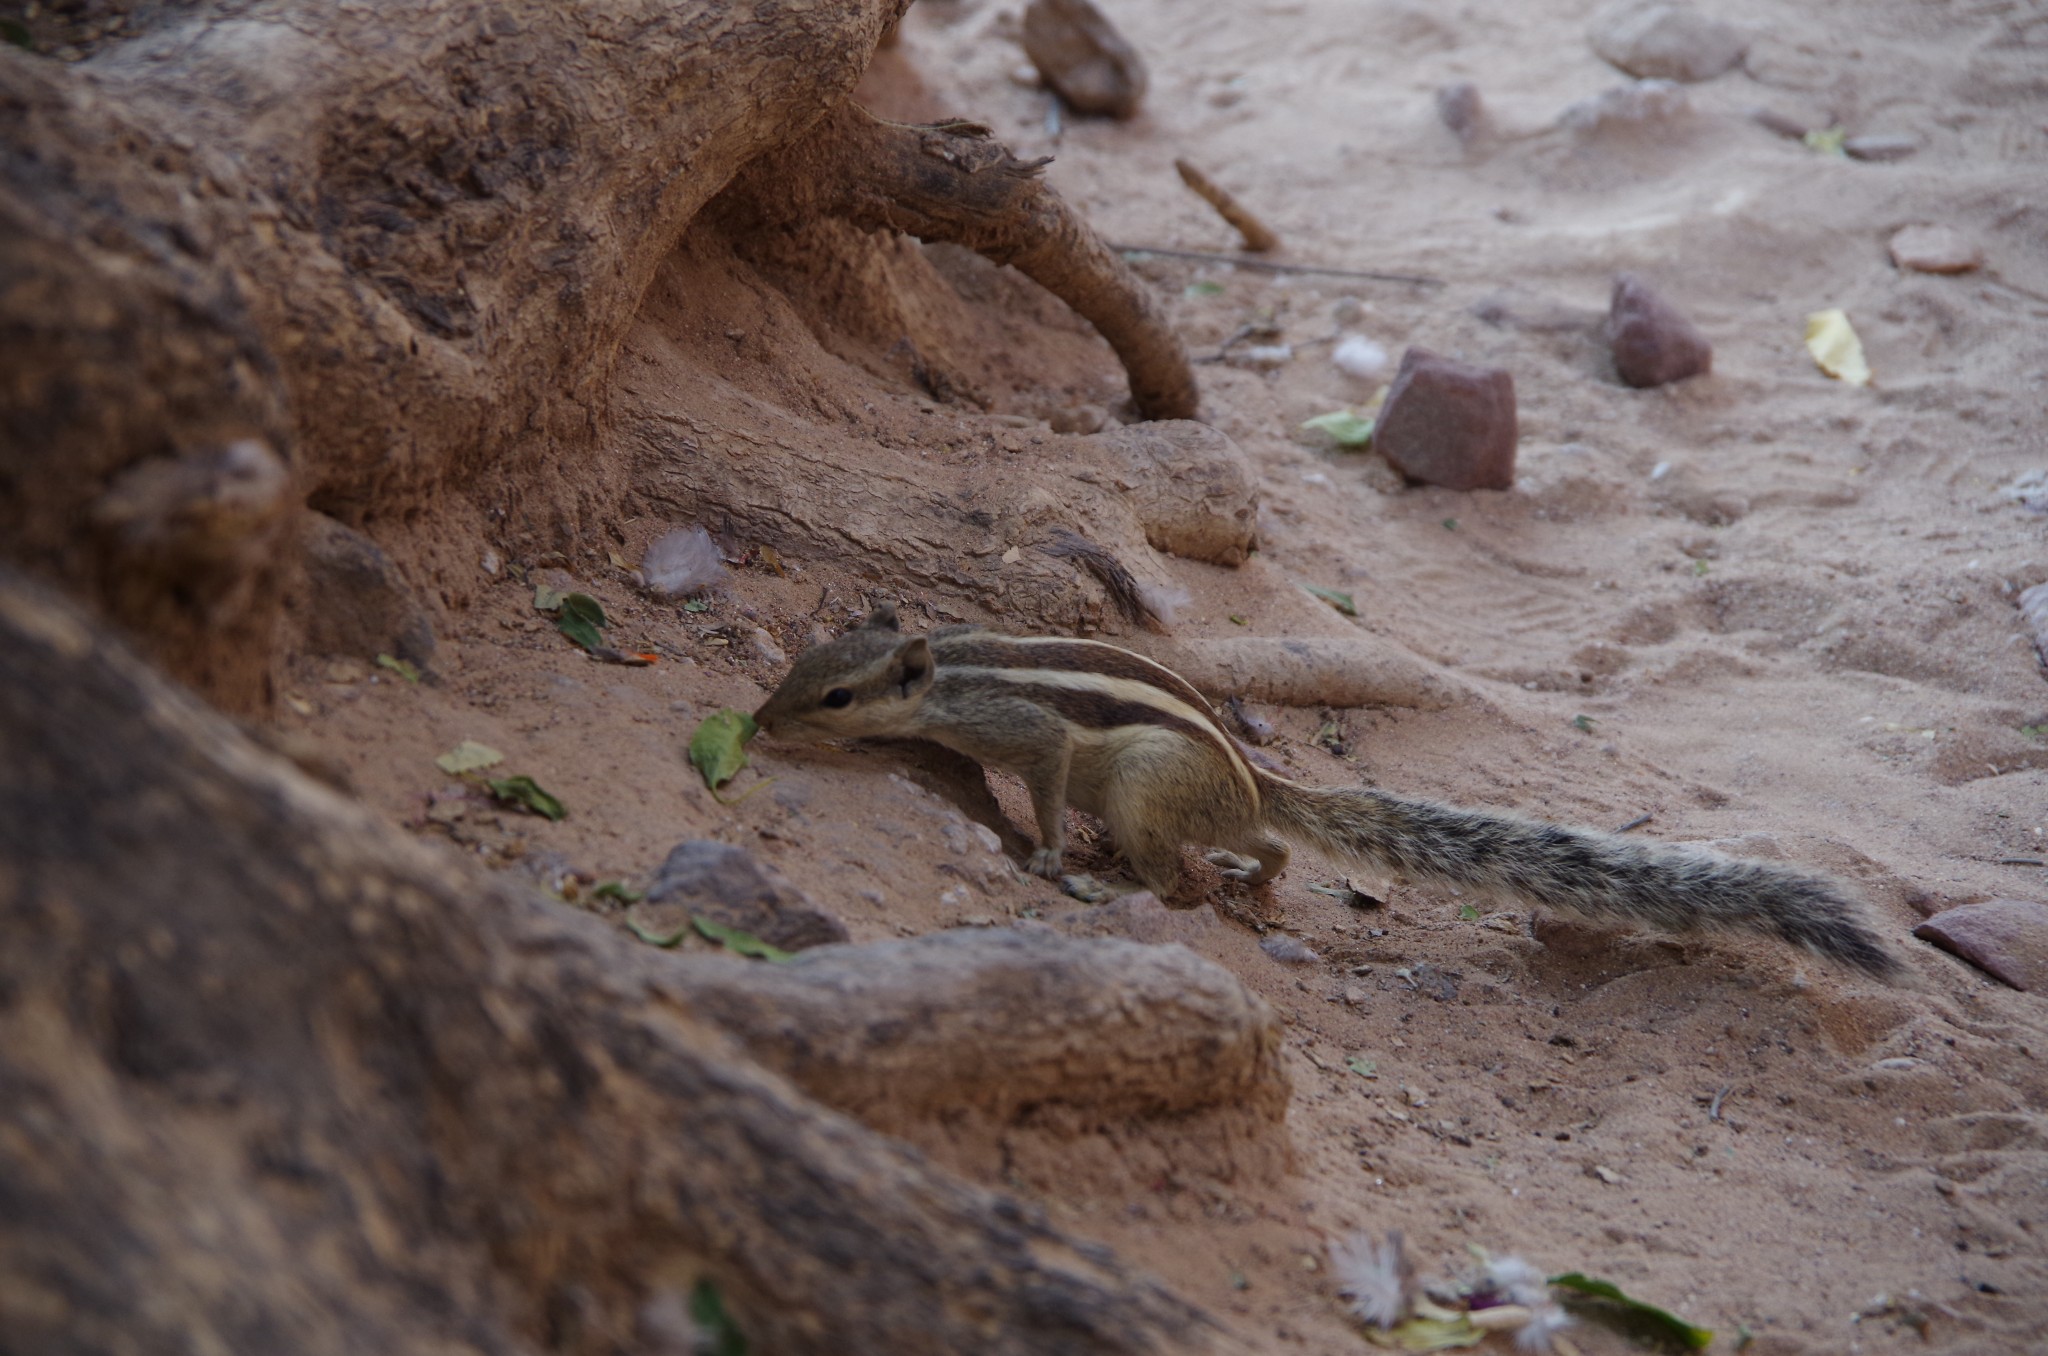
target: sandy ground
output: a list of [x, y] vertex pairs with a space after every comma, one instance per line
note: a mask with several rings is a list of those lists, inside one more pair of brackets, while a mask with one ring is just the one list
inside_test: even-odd
[[[1286, 261], [1437, 276], [1431, 287], [1146, 262], [1198, 355], [1252, 321], [1275, 324], [1296, 355], [1275, 371], [1203, 365], [1204, 417], [1238, 441], [1262, 480], [1261, 556], [1241, 572], [1160, 560], [1193, 600], [1174, 627], [1184, 637], [1287, 631], [1302, 580], [1352, 592], [1364, 627], [1453, 671], [1474, 698], [1447, 712], [1267, 710], [1292, 773], [1617, 828], [1832, 869], [1866, 895], [1910, 973], [1887, 987], [1759, 941], [1668, 939], [1549, 926], [1406, 886], [1366, 913], [1309, 890], [1336, 878], [1306, 854], [1271, 893], [1181, 915], [1186, 941], [1241, 974], [1288, 1022], [1297, 1174], [1278, 1185], [1168, 1174], [1088, 1184], [1011, 1174], [1057, 1221], [1123, 1250], [1234, 1328], [1247, 1350], [1359, 1351], [1321, 1257], [1350, 1231], [1402, 1228], [1424, 1273], [1457, 1272], [1471, 1244], [1609, 1278], [1755, 1352], [2048, 1349], [2048, 1008], [1909, 938], [1922, 913], [1986, 897], [2048, 898], [2047, 843], [2048, 699], [2012, 599], [2048, 577], [2048, 522], [1998, 492], [2048, 462], [2047, 17], [2024, 4], [1728, 0], [1713, 11], [1752, 33], [1748, 67], [1689, 90], [1693, 115], [1665, 127], [1585, 138], [1554, 125], [1566, 106], [1625, 82], [1586, 43], [1590, 4], [1551, 0], [1510, 7], [1288, 0], [1216, 8], [1121, 0], [1110, 11], [1152, 65], [1151, 96], [1132, 123], [1049, 120], [1050, 96], [1017, 80], [1016, 14], [973, 0], [925, 0], [871, 78], [869, 99], [891, 115], [981, 117], [1122, 243], [1228, 250], [1230, 231], [1178, 184], [1171, 161], [1191, 156], [1280, 231]], [[681, 757], [695, 721], [722, 706], [754, 707], [781, 671], [752, 628], [789, 653], [861, 607], [862, 580], [846, 562], [792, 560], [790, 578], [749, 567], [701, 614], [641, 599], [621, 570], [593, 556], [570, 571], [668, 661], [646, 670], [591, 665], [531, 611], [531, 586], [476, 568], [477, 604], [442, 617], [441, 683], [413, 687], [357, 662], [298, 661], [287, 713], [392, 817], [576, 894], [602, 878], [642, 879], [685, 836], [744, 843], [869, 939], [1076, 909], [1051, 886], [1022, 877], [880, 754], [757, 745], [737, 806], [715, 803]], [[1299, 420], [1371, 397], [1327, 359], [1339, 328], [1509, 368], [1521, 403], [1520, 480], [1503, 494], [1404, 488], [1381, 461], [1296, 442]], [[1716, 348], [1713, 375], [1647, 393], [1620, 386], [1596, 330], [1616, 269], [1637, 270], [1701, 324]], [[1013, 357], [984, 394], [1011, 415], [1116, 399], [1122, 381], [1106, 350], [1052, 325], [1042, 370]], [[452, 799], [431, 758], [466, 737], [493, 744], [572, 807], [560, 825]], [[935, 448], [984, 419], [849, 363], [839, 379]], [[1907, 160], [1866, 164], [1818, 153], [1750, 121], [1754, 107], [1919, 142]], [[1982, 244], [1988, 267], [1958, 278], [1898, 272], [1884, 246], [1897, 226], [1946, 222]], [[1800, 342], [1807, 313], [1843, 307], [1868, 348], [1875, 384], [1852, 390], [1817, 371]], [[1454, 80], [1478, 85], [1491, 129], [1468, 148], [1436, 119], [1433, 91]], [[1283, 967], [1257, 948], [1259, 921], [1306, 939], [1322, 962]], [[623, 560], [672, 523], [642, 517], [615, 526]], [[934, 593], [924, 614], [985, 616]]]

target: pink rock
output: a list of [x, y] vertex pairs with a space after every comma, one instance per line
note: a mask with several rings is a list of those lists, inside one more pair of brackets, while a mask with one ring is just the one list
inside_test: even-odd
[[1944, 225], [1921, 224], [1903, 227], [1892, 236], [1889, 245], [1891, 257], [1898, 267], [1928, 273], [1951, 274], [1968, 272], [1982, 266], [1982, 254], [1974, 244], [1958, 230]]
[[1953, 953], [2014, 988], [2024, 990], [2048, 988], [2048, 904], [2014, 899], [1996, 899], [1985, 902], [1963, 905], [1940, 912], [1915, 928], [1913, 934]]
[[1647, 388], [1710, 372], [1712, 363], [1712, 345], [1684, 315], [1633, 274], [1623, 273], [1616, 277], [1606, 331], [1620, 378], [1632, 387]]
[[1458, 490], [1507, 489], [1513, 484], [1517, 441], [1516, 404], [1512, 378], [1506, 370], [1471, 365], [1413, 346], [1405, 352], [1374, 430], [1374, 447], [1408, 479]]

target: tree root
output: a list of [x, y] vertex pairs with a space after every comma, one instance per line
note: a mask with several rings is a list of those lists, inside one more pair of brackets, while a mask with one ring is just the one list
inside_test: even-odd
[[1046, 161], [1020, 162], [980, 124], [960, 121], [924, 126], [888, 123], [847, 102], [786, 149], [756, 161], [725, 195], [729, 206], [767, 223], [797, 224], [823, 214], [841, 217], [867, 228], [897, 230], [927, 242], [954, 242], [1016, 268], [1055, 294], [1093, 324], [1114, 349], [1127, 369], [1134, 405], [1146, 419], [1191, 419], [1197, 412], [1200, 396], [1184, 349], [1165, 321], [1146, 286], [1038, 174]]
[[[589, 918], [479, 878], [307, 780], [153, 674], [79, 613], [0, 568], [0, 932], [1, 1191], [9, 1205], [0, 1240], [0, 1326], [13, 1346], [58, 1355], [116, 1350], [599, 1352], [684, 1349], [661, 1326], [699, 1284], [713, 1284], [756, 1350], [801, 1353], [1105, 1353], [1222, 1350], [1222, 1332], [1202, 1313], [1011, 1200], [962, 1183], [910, 1150], [819, 1105], [677, 1006], [671, 961]], [[861, 988], [861, 965], [850, 948], [790, 978], [726, 965], [802, 1011], [819, 1048], [850, 1058], [824, 997]], [[1107, 1099], [1113, 1105], [1185, 1104], [1198, 1094], [1199, 1064], [1166, 1038]], [[1240, 993], [1243, 1033], [1221, 1076], [1271, 1113], [1271, 1015]], [[1102, 1069], [1125, 1027], [1039, 1029]], [[1166, 953], [1214, 1001], [1228, 1007], [1218, 976]], [[909, 1037], [955, 1069], [967, 1061]], [[1051, 1068], [1022, 1061], [1043, 1091]]]

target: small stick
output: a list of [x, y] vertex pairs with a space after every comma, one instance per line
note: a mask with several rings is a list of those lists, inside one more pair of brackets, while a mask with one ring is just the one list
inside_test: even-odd
[[1185, 184], [1214, 208], [1222, 218], [1240, 233], [1246, 249], [1255, 253], [1269, 252], [1279, 247], [1280, 241], [1276, 234], [1225, 190], [1185, 159], [1175, 159], [1175, 167]]
[[2031, 866], [2035, 867], [2048, 866], [2048, 860], [2032, 857], [2009, 857], [1999, 859], [1998, 864], [2010, 866]]
[[1654, 815], [1650, 813], [1644, 813], [1617, 828], [1616, 833], [1626, 833], [1642, 826], [1652, 821]]
[[1721, 1118], [1721, 1107], [1723, 1101], [1732, 1089], [1732, 1084], [1721, 1088], [1713, 1097], [1709, 1110], [1710, 1120], [1718, 1122]]
[[1426, 276], [1398, 274], [1280, 262], [1246, 257], [1228, 253], [1177, 249], [1141, 244], [1111, 244], [1109, 248], [1122, 255], [1147, 254], [1168, 258], [1225, 263], [1242, 268], [1279, 274], [1331, 276], [1433, 287], [1444, 286], [1444, 279]]

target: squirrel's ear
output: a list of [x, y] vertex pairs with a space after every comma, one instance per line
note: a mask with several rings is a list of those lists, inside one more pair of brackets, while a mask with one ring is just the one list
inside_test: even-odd
[[934, 663], [928, 640], [920, 636], [905, 641], [898, 646], [890, 661], [888, 682], [906, 699], [920, 694], [930, 687], [934, 679]]
[[893, 631], [899, 630], [898, 616], [894, 604], [882, 603], [873, 608], [857, 629], [869, 629]]

